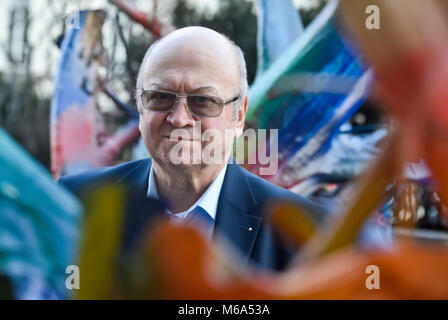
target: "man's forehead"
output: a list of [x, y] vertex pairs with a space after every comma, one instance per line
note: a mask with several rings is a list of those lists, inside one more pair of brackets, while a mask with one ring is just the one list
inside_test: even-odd
[[221, 64], [227, 66], [235, 64], [235, 57], [233, 48], [229, 44], [225, 44], [218, 42], [203, 40], [195, 38], [189, 39], [184, 38], [178, 40], [159, 43], [149, 56], [147, 61], [149, 64], [162, 63], [163, 61], [181, 59], [185, 62], [198, 60], [202, 60], [203, 63], [210, 62], [217, 65]]
[[155, 53], [159, 50], [169, 49], [177, 46], [179, 47], [190, 48], [198, 50], [206, 49], [207, 50], [212, 50], [217, 53], [230, 50], [232, 46], [231, 42], [223, 35], [211, 29], [202, 27], [185, 27], [177, 30], [169, 34], [158, 42], [157, 46], [154, 50]]
[[219, 70], [222, 72], [231, 74], [238, 73], [236, 59], [235, 50], [230, 42], [222, 35], [212, 30], [204, 28], [183, 28], [186, 29], [193, 29], [193, 31], [187, 32], [174, 32], [161, 40], [151, 52], [148, 57], [144, 67], [145, 73], [154, 71], [154, 68], [163, 68], [174, 67], [209, 68], [211, 73]]
[[186, 90], [193, 90], [198, 87], [207, 86], [213, 86], [220, 92], [223, 86], [227, 87], [231, 86], [233, 91], [238, 86], [239, 74], [235, 62], [228, 58], [217, 59], [210, 55], [201, 54], [192, 48], [193, 52], [188, 50], [181, 52], [178, 50], [171, 50], [162, 54], [157, 53], [153, 56], [151, 55], [145, 65], [142, 77], [142, 86], [146, 88], [155, 81], [169, 86], [166, 88], [176, 88], [183, 83]]
[[227, 90], [226, 88], [232, 90], [236, 89], [238, 79], [228, 74], [212, 72], [204, 72], [204, 69], [200, 70], [193, 68], [175, 68], [161, 68], [150, 70], [143, 75], [142, 86], [145, 90], [154, 89], [172, 91], [177, 91], [182, 89], [189, 93], [197, 93], [206, 92], [207, 94], [218, 95], [224, 94], [223, 90]]

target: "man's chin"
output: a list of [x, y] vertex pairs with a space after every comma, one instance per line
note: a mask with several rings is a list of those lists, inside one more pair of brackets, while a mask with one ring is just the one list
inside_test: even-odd
[[186, 163], [183, 162], [176, 164], [171, 164], [172, 167], [185, 170], [196, 168], [198, 168], [202, 167], [202, 165], [201, 163], [197, 164], [185, 162]]
[[202, 165], [201, 158], [199, 157], [193, 158], [190, 153], [190, 155], [175, 154], [171, 152], [167, 151], [169, 152], [165, 152], [158, 157], [153, 159], [159, 163], [163, 166], [170, 167], [176, 167], [185, 168], [201, 166]]
[[180, 168], [184, 169], [195, 168], [203, 168], [211, 166], [221, 165], [226, 163], [227, 162], [217, 161], [219, 160], [213, 161], [205, 161], [205, 160], [198, 157], [194, 158], [190, 155], [191, 156], [183, 157], [176, 157], [172, 158], [168, 156], [166, 162], [165, 160], [164, 165], [167, 165], [173, 168]]

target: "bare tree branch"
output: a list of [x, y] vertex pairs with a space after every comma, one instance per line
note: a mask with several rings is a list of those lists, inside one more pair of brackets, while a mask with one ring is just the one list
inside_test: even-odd
[[126, 41], [123, 31], [123, 29], [120, 23], [119, 18], [119, 13], [117, 12], [115, 19], [119, 37], [125, 49], [126, 55], [126, 64], [129, 77], [130, 80], [133, 88], [135, 88], [136, 83], [136, 73], [133, 69], [131, 60], [130, 59], [131, 55], [129, 49], [129, 47]]

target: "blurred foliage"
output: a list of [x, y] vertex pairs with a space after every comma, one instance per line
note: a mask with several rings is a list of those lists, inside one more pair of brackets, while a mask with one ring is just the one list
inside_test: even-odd
[[4, 129], [35, 158], [43, 165], [48, 168], [50, 164], [49, 133], [49, 124], [50, 100], [38, 97], [35, 88], [35, 81], [31, 78], [24, 78], [16, 75], [15, 79], [6, 76], [0, 73], [0, 126]]

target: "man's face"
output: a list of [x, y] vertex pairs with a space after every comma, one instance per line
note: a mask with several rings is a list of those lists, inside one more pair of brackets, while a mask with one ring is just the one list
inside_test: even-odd
[[[161, 44], [151, 54], [144, 68], [142, 82], [142, 90], [162, 90], [182, 94], [201, 94], [219, 97], [225, 102], [238, 95], [238, 71], [236, 66], [232, 49], [228, 44], [219, 42], [206, 44], [196, 39], [191, 39], [187, 41], [172, 41], [167, 44]], [[244, 123], [245, 107], [237, 119], [233, 121], [234, 103], [225, 105], [220, 116], [213, 118], [202, 118], [191, 114], [187, 107], [187, 102], [185, 98], [179, 98], [169, 113], [164, 113], [143, 109], [140, 118], [140, 130], [145, 144], [154, 161], [163, 166], [173, 166], [172, 155], [173, 148], [185, 150], [190, 150], [191, 154], [186, 157], [191, 160], [189, 164], [182, 164], [182, 166], [191, 166], [194, 157], [198, 157], [197, 152], [193, 155], [193, 151], [201, 150], [199, 157], [203, 154], [202, 150], [208, 145], [208, 150], [213, 149], [209, 146], [222, 144], [222, 158], [226, 161], [232, 147], [233, 139], [241, 134]], [[201, 133], [209, 129], [213, 129], [214, 136], [219, 135], [217, 141], [204, 141], [197, 134], [199, 128]], [[173, 141], [172, 137], [173, 131], [182, 137], [181, 141]], [[214, 150], [219, 151], [220, 147]], [[200, 162], [204, 166], [204, 161]], [[238, 104], [242, 101], [238, 100]]]

